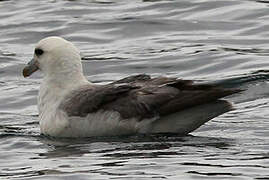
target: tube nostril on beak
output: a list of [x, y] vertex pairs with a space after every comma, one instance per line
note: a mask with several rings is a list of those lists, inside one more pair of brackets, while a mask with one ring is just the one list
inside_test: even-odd
[[29, 76], [39, 69], [37, 65], [36, 64], [34, 59], [32, 59], [24, 68], [22, 73], [24, 77], [28, 77]]

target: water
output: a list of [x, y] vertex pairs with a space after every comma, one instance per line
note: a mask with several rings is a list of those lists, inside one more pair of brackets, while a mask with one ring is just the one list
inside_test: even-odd
[[[158, 179], [269, 179], [269, 95], [268, 90], [269, 68], [269, 1], [240, 0], [236, 1], [230, 0], [217, 1], [203, 0], [184, 1], [138, 0], [69, 0], [25, 1], [5, 0], [0, 2], [0, 160], [0, 179]], [[24, 79], [21, 74], [22, 67], [32, 57], [34, 44], [41, 39], [52, 35], [61, 36], [73, 42], [81, 51], [85, 72], [89, 80], [98, 83], [106, 83], [132, 74], [147, 73], [154, 76], [163, 75], [188, 79], [194, 79], [199, 82], [211, 82], [226, 87], [246, 88], [246, 92], [229, 97], [228, 100], [233, 101], [236, 109], [212, 120], [188, 136], [182, 137], [167, 135], [134, 136], [126, 137], [94, 138], [76, 140], [64, 139], [52, 139], [40, 136], [37, 115], [36, 98], [42, 74], [36, 72], [30, 79]]]

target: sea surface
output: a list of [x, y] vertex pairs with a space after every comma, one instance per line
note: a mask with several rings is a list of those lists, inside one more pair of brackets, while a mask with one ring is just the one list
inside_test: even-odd
[[[97, 179], [101, 180], [112, 179], [157, 179], [182, 179], [186, 180], [193, 179], [262, 180], [269, 179], [269, 8], [269, 1], [265, 0], [110, 0], [20, 0], [0, 0], [0, 179], [32, 179], [53, 180], [64, 179], [75, 180]], [[235, 109], [210, 121], [186, 137], [166, 134], [158, 135], [115, 137], [101, 137], [81, 139], [62, 139], [50, 138], [40, 135], [37, 108], [37, 96], [42, 74], [37, 72], [30, 78], [23, 78], [21, 72], [25, 64], [32, 58], [34, 46], [40, 39], [51, 35], [61, 36], [71, 41], [80, 49], [85, 73], [89, 80], [96, 83], [107, 83], [130, 75], [145, 73], [155, 76], [162, 75], [187, 79], [193, 79], [197, 82], [218, 84], [219, 86], [246, 89], [241, 93], [226, 98], [234, 104]]]

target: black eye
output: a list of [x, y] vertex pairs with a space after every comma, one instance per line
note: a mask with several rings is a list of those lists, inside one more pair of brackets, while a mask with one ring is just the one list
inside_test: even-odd
[[42, 49], [35, 49], [35, 54], [38, 56], [42, 55], [44, 52]]

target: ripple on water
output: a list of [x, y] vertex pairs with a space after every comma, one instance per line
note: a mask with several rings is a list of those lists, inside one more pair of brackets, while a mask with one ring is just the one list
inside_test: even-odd
[[[234, 1], [228, 0], [218, 1], [196, 0], [192, 1], [132, 0], [107, 1], [91, 0], [27, 1], [1, 0], [0, 5], [0, 92], [0, 139], [0, 177], [6, 179], [151, 179], [269, 179], [268, 166], [268, 143], [268, 76], [269, 34], [267, 30], [269, 26], [268, 5], [267, 1]], [[89, 79], [97, 83], [104, 83], [119, 79], [131, 74], [148, 73], [154, 76], [164, 75], [196, 80], [200, 83], [209, 82], [220, 86], [247, 89], [245, 91], [227, 99], [234, 102], [235, 110], [216, 118], [186, 137], [164, 134], [160, 135], [117, 137], [104, 137], [81, 139], [59, 139], [44, 137], [39, 134], [36, 100], [41, 77], [41, 73], [35, 73], [31, 79], [22, 79], [21, 72], [24, 65], [32, 56], [34, 45], [38, 40], [51, 35], [61, 36], [73, 42], [81, 51], [84, 70]]]

